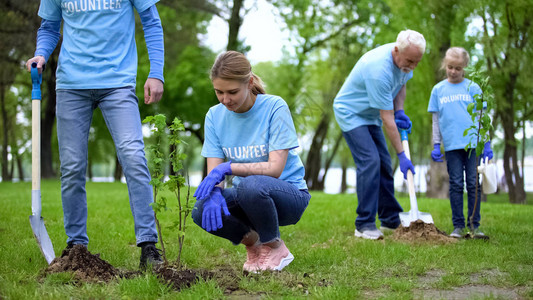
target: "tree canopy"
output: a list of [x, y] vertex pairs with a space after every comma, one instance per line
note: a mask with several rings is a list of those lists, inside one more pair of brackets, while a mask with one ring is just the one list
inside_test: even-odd
[[[279, 95], [287, 101], [293, 114], [301, 145], [301, 155], [306, 167], [306, 181], [311, 189], [322, 190], [328, 169], [334, 166], [344, 169], [354, 166], [332, 112], [333, 99], [356, 62], [364, 53], [380, 45], [394, 42], [399, 31], [409, 28], [421, 32], [426, 38], [427, 48], [422, 61], [416, 69], [413, 79], [408, 82], [405, 109], [414, 125], [410, 143], [413, 161], [438, 168], [430, 163], [431, 141], [431, 114], [426, 112], [431, 88], [445, 77], [440, 65], [445, 52], [451, 46], [461, 46], [470, 53], [473, 65], [486, 69], [495, 93], [495, 112], [492, 117], [495, 131], [491, 133], [497, 154], [503, 161], [510, 202], [525, 203], [523, 166], [524, 156], [531, 153], [526, 130], [533, 120], [532, 89], [530, 62], [533, 54], [531, 38], [532, 30], [533, 0], [476, 0], [470, 1], [448, 0], [355, 1], [349, 0], [269, 0], [275, 14], [282, 22], [282, 29], [290, 32], [290, 44], [286, 45], [281, 60], [256, 63], [252, 68], [265, 82], [268, 93]], [[198, 149], [203, 141], [203, 119], [209, 107], [218, 103], [209, 78], [209, 70], [217, 54], [204, 41], [209, 23], [215, 18], [221, 18], [228, 25], [227, 48], [246, 52], [255, 46], [245, 44], [241, 31], [247, 14], [260, 0], [162, 0], [157, 5], [164, 29], [165, 47], [165, 89], [162, 101], [156, 105], [146, 106], [140, 101], [141, 117], [161, 113], [182, 119], [187, 134], [197, 140], [190, 145]], [[39, 1], [4, 0], [0, 5], [0, 57], [3, 67], [0, 73], [0, 127], [2, 180], [28, 177], [24, 170], [29, 163], [27, 140], [29, 135], [29, 76], [23, 68], [25, 60], [33, 56], [36, 33], [40, 23], [37, 13]], [[44, 171], [50, 177], [58, 176], [57, 144], [55, 140], [55, 78], [54, 71], [58, 53], [58, 48], [47, 65], [43, 88], [43, 139], [49, 151], [43, 151]], [[112, 140], [101, 118], [97, 114], [93, 123], [90, 138], [90, 165], [113, 164], [115, 160]], [[136, 36], [139, 59], [137, 89], [139, 99], [143, 98], [143, 87], [150, 67], [141, 24], [137, 19]]]

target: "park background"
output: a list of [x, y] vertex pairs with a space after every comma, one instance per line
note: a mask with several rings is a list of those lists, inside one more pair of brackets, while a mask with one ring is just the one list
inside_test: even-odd
[[[188, 142], [186, 167], [193, 187], [205, 176], [205, 162], [199, 154], [203, 140], [203, 119], [209, 107], [218, 103], [208, 77], [208, 71], [218, 53], [231, 49], [247, 53], [253, 64], [253, 69], [266, 83], [268, 93], [279, 95], [289, 103], [300, 139], [299, 151], [306, 168], [306, 179], [310, 189], [333, 193], [354, 192], [355, 183], [355, 166], [332, 113], [332, 101], [347, 75], [360, 56], [369, 50], [385, 43], [393, 42], [398, 32], [407, 28], [419, 31], [427, 38], [427, 50], [412, 79], [408, 82], [405, 109], [414, 124], [410, 140], [412, 159], [418, 170], [415, 178], [418, 191], [437, 198], [446, 198], [448, 189], [446, 166], [430, 161], [431, 143], [431, 114], [426, 112], [431, 88], [444, 77], [440, 60], [451, 45], [465, 47], [471, 56], [471, 64], [485, 70], [495, 93], [495, 108], [492, 113], [494, 128], [492, 142], [498, 167], [501, 192], [507, 192], [510, 203], [525, 203], [527, 191], [533, 191], [533, 146], [531, 121], [533, 117], [531, 67], [532, 50], [530, 13], [533, 9], [532, 1], [413, 1], [341, 1], [241, 0], [229, 1], [163, 0], [158, 5], [165, 36], [165, 91], [160, 104], [148, 106], [140, 104], [142, 117], [159, 113], [167, 115], [169, 121], [178, 116], [187, 127], [183, 138]], [[24, 61], [33, 56], [36, 33], [40, 23], [37, 13], [39, 1], [3, 0], [1, 13], [0, 80], [1, 122], [0, 126], [2, 182], [28, 180], [30, 176], [30, 75], [23, 69]], [[59, 166], [55, 128], [55, 72], [60, 46], [48, 60], [43, 82], [42, 127], [42, 178], [59, 178]], [[123, 180], [122, 171], [114, 153], [114, 146], [100, 113], [96, 111], [90, 134], [88, 180], [101, 181]], [[142, 99], [143, 85], [150, 69], [141, 25], [137, 21], [137, 35], [139, 59], [138, 96]], [[398, 189], [403, 189], [403, 183], [398, 173], [396, 156], [392, 154]], [[150, 130], [146, 128], [146, 144], [150, 143]]]
[[[533, 191], [533, 146], [531, 123], [533, 117], [531, 69], [531, 1], [357, 1], [277, 1], [249, 0], [221, 1], [163, 0], [158, 5], [165, 35], [165, 91], [160, 104], [148, 106], [140, 104], [142, 117], [159, 113], [167, 115], [169, 121], [177, 116], [185, 123], [188, 158], [185, 169], [189, 172], [191, 185], [196, 185], [205, 174], [205, 164], [199, 153], [203, 140], [203, 119], [209, 107], [218, 103], [208, 77], [208, 71], [218, 53], [225, 50], [237, 50], [248, 54], [253, 64], [253, 70], [266, 82], [267, 92], [282, 96], [290, 106], [300, 139], [299, 151], [306, 168], [306, 179], [310, 189], [334, 193], [353, 192], [355, 184], [355, 166], [333, 115], [332, 101], [347, 75], [360, 56], [371, 49], [394, 40], [398, 32], [407, 28], [419, 31], [427, 38], [427, 50], [412, 79], [408, 82], [405, 109], [414, 124], [410, 140], [411, 156], [419, 172], [415, 179], [419, 192], [426, 192], [430, 197], [447, 198], [447, 174], [445, 165], [430, 161], [431, 143], [431, 114], [427, 113], [427, 104], [432, 87], [445, 77], [440, 65], [445, 51], [452, 46], [465, 47], [471, 56], [471, 64], [486, 70], [495, 94], [495, 108], [492, 113], [494, 129], [492, 143], [499, 172], [500, 190], [508, 193], [510, 203], [525, 203], [527, 191]], [[39, 26], [38, 1], [20, 1], [4, 0], [2, 10], [0, 92], [2, 121], [0, 125], [2, 181], [28, 180], [30, 176], [30, 75], [23, 69], [24, 61], [33, 56], [36, 32]], [[42, 178], [59, 178], [59, 167], [55, 129], [55, 71], [60, 46], [48, 60], [43, 82], [42, 129]], [[91, 129], [88, 180], [102, 181], [123, 180], [122, 171], [114, 153], [113, 143], [101, 116], [97, 110]], [[150, 69], [142, 29], [138, 21], [137, 34], [139, 59], [138, 94], [142, 100], [143, 84]], [[397, 188], [402, 189], [401, 177], [396, 170]], [[150, 143], [150, 130], [146, 128], [146, 143]], [[395, 170], [399, 163], [393, 154]]]
[[[188, 144], [181, 148], [188, 156], [184, 166], [194, 187], [205, 174], [205, 163], [199, 153], [203, 139], [203, 120], [208, 108], [218, 103], [207, 74], [217, 54], [229, 48], [245, 52], [252, 62], [254, 71], [267, 83], [267, 93], [281, 95], [290, 106], [300, 141], [299, 152], [306, 168], [306, 176], [313, 198], [301, 221], [295, 226], [282, 227], [281, 233], [296, 258], [283, 272], [250, 277], [241, 275], [245, 251], [206, 233], [189, 221], [182, 261], [187, 268], [228, 269], [236, 274], [237, 288], [232, 290], [213, 280], [199, 280], [194, 286], [179, 293], [150, 274], [106, 284], [81, 283], [68, 274], [42, 275], [47, 265], [36, 245], [27, 219], [31, 211], [31, 133], [30, 77], [23, 65], [34, 54], [36, 32], [40, 23], [37, 0], [0, 0], [0, 151], [1, 157], [0, 210], [0, 298], [13, 299], [112, 299], [280, 298], [352, 299], [357, 298], [420, 299], [448, 298], [461, 299], [533, 299], [533, 241], [531, 237], [533, 145], [532, 134], [533, 105], [532, 28], [533, 0], [490, 1], [428, 0], [337, 1], [321, 0], [161, 0], [158, 5], [165, 36], [165, 91], [160, 104], [147, 106], [140, 101], [141, 117], [163, 113], [169, 122], [176, 116], [183, 120], [186, 130], [181, 137]], [[355, 166], [333, 116], [332, 101], [347, 75], [361, 55], [372, 48], [394, 41], [398, 32], [404, 29], [418, 30], [427, 38], [427, 51], [407, 86], [406, 111], [415, 124], [410, 139], [411, 155], [417, 171], [416, 179], [420, 211], [431, 212], [437, 227], [448, 232], [452, 230], [446, 166], [431, 161], [431, 115], [426, 111], [431, 88], [445, 76], [439, 64], [449, 46], [462, 46], [470, 53], [473, 65], [485, 70], [495, 93], [492, 140], [501, 185], [498, 194], [488, 196], [482, 207], [483, 228], [491, 237], [490, 241], [466, 240], [450, 245], [406, 244], [387, 236], [380, 242], [353, 239], [356, 200], [355, 187]], [[121, 169], [116, 162], [114, 147], [100, 112], [96, 110], [91, 130], [87, 189], [88, 193], [90, 249], [114, 266], [127, 270], [137, 270], [139, 253], [135, 243], [132, 219]], [[55, 71], [59, 46], [48, 61], [43, 80], [42, 123], [42, 185], [43, 217], [58, 256], [65, 241], [60, 197], [59, 166], [55, 128]], [[137, 22], [137, 41], [139, 57], [138, 95], [141, 100], [149, 66], [141, 25]], [[176, 217], [171, 213], [161, 214], [170, 259], [177, 258], [177, 233], [168, 227]], [[392, 154], [398, 192], [405, 188]], [[406, 210], [410, 202], [405, 193], [398, 193], [398, 199]], [[146, 146], [155, 144], [147, 126], [145, 130]]]

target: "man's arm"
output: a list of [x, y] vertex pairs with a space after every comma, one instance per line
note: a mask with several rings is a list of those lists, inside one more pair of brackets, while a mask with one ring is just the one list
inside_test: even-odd
[[393, 101], [394, 107], [394, 114], [396, 125], [398, 128], [405, 129], [409, 129], [411, 126], [411, 122], [409, 117], [405, 114], [404, 107], [404, 103], [406, 96], [406, 87], [404, 84], [398, 93], [395, 97]]
[[163, 31], [157, 9], [155, 5], [152, 6], [139, 14], [143, 27], [150, 63], [150, 72], [147, 80], [144, 86], [144, 100], [145, 104], [157, 103], [161, 99], [163, 92], [163, 87], [164, 79], [163, 75], [164, 57], [164, 46]]
[[406, 96], [406, 85], [403, 85], [399, 92], [398, 93], [395, 97], [393, 101], [394, 105], [394, 110], [395, 112], [399, 110], [404, 110], [404, 103]]
[[395, 121], [394, 114], [392, 110], [381, 110], [380, 113], [386, 131], [388, 136], [391, 143], [395, 149], [399, 160], [401, 172], [404, 174], [404, 179], [407, 179], [408, 170], [411, 170], [412, 174], [415, 174], [415, 170], [413, 165], [409, 158], [405, 154], [399, 132]]
[[56, 47], [59, 40], [61, 36], [60, 29], [61, 21], [53, 21], [42, 19], [40, 27], [37, 32], [37, 42], [36, 47], [35, 56], [27, 61], [26, 66], [29, 72], [31, 69], [31, 65], [33, 62], [37, 62], [37, 68], [40, 74], [42, 71], [42, 66], [45, 64], [49, 57]]
[[380, 114], [385, 130], [390, 141], [396, 152], [396, 153], [400, 153], [404, 151], [401, 141], [400, 135], [397, 127], [395, 121], [394, 112], [391, 110], [380, 110]]

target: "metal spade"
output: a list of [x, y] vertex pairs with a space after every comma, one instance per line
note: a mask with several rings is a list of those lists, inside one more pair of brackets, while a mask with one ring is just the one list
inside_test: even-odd
[[[400, 220], [403, 227], [409, 227], [412, 222], [419, 220], [421, 220], [425, 223], [432, 224], [434, 223], [432, 217], [429, 213], [421, 212], [418, 209], [413, 174], [409, 169], [407, 175], [408, 188], [410, 200], [410, 212], [403, 212], [399, 214]], [[410, 155], [408, 139], [408, 135], [411, 131], [411, 126], [407, 129], [399, 129], [403, 147], [405, 152], [406, 157], [410, 159]]]
[[32, 202], [32, 214], [29, 218], [33, 233], [37, 241], [41, 251], [49, 265], [55, 257], [55, 254], [52, 243], [45, 227], [44, 220], [41, 215], [41, 193], [40, 189], [41, 169], [40, 149], [41, 145], [40, 125], [41, 123], [41, 90], [42, 74], [39, 74], [37, 68], [37, 63], [32, 63], [31, 69], [32, 89], [32, 194], [31, 198]]

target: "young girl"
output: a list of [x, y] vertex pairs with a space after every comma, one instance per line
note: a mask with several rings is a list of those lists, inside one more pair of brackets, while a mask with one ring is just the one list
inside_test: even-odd
[[[473, 124], [471, 117], [467, 110], [467, 106], [474, 101], [474, 95], [483, 93], [479, 86], [464, 77], [464, 68], [469, 64], [469, 56], [465, 49], [458, 47], [448, 49], [443, 60], [443, 67], [446, 71], [447, 78], [434, 86], [429, 103], [428, 112], [433, 113], [433, 136], [434, 150], [430, 153], [434, 162], [443, 162], [440, 148], [441, 140], [443, 140], [449, 176], [449, 191], [454, 231], [449, 235], [458, 239], [465, 235], [465, 219], [463, 213], [463, 205], [464, 173], [466, 173], [466, 181], [468, 200], [468, 214], [467, 227], [471, 229], [470, 218], [475, 207], [473, 222], [474, 232], [470, 233], [475, 237], [485, 237], [479, 228], [480, 223], [480, 201], [481, 189], [478, 187], [478, 194], [477, 205], [475, 197], [477, 176], [476, 169], [479, 163], [479, 157], [476, 157], [474, 140], [471, 148], [465, 151], [465, 147], [471, 141], [471, 135], [464, 136], [463, 132]], [[490, 160], [493, 156], [489, 141], [485, 145], [482, 157]]]
[[[220, 103], [210, 108], [205, 118], [205, 139], [201, 155], [207, 158], [207, 166], [209, 173], [200, 184], [194, 195], [197, 199], [192, 215], [194, 222], [212, 234], [228, 239], [235, 245], [242, 243], [246, 246], [247, 256], [243, 269], [248, 272], [255, 272], [269, 270], [281, 270], [291, 262], [294, 258], [280, 237], [279, 227], [297, 223], [307, 206], [311, 197], [304, 180], [304, 167], [294, 149], [298, 146], [296, 132], [288, 106], [281, 97], [266, 94], [259, 77], [252, 72], [250, 63], [242, 53], [229, 51], [218, 56], [211, 70], [211, 78], [215, 92]], [[226, 175], [234, 175], [233, 187], [224, 189], [223, 183]]]

